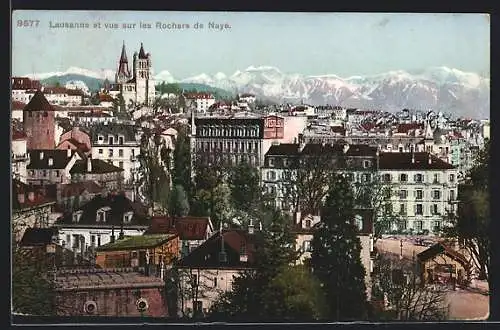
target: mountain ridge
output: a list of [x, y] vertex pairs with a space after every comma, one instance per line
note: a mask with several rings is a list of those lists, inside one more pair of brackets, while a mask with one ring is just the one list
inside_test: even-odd
[[[356, 75], [345, 78], [335, 74], [307, 75], [296, 73], [285, 73], [276, 67], [265, 65], [261, 66], [250, 66], [243, 70], [238, 70], [231, 75], [220, 72], [211, 75], [204, 73], [179, 80], [166, 70], [159, 71], [155, 76], [156, 82], [200, 84], [222, 89], [234, 93], [249, 93], [279, 102], [296, 102], [301, 101], [315, 105], [326, 104], [365, 108], [379, 108], [390, 111], [396, 111], [403, 108], [443, 110], [462, 116], [478, 115], [489, 118], [490, 95], [490, 79], [477, 74], [443, 66], [414, 70], [396, 70], [370, 75]], [[59, 78], [70, 73], [74, 76], [77, 72], [83, 76], [100, 80], [114, 80], [114, 70], [102, 70], [98, 72], [72, 67], [65, 72], [35, 74], [34, 77]]]

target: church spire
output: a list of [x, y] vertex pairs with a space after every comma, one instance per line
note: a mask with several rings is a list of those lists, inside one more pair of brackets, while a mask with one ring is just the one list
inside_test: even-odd
[[124, 63], [124, 62], [128, 63], [128, 60], [126, 55], [125, 42], [123, 41], [122, 51], [121, 53], [120, 62]]
[[141, 47], [139, 53], [139, 59], [147, 59], [147, 57], [143, 47], [143, 43], [141, 41]]

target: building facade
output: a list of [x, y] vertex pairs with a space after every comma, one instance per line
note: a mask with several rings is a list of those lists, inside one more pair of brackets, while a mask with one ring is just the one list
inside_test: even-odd
[[12, 130], [11, 151], [11, 169], [13, 178], [17, 179], [24, 183], [28, 182], [27, 181], [27, 166], [28, 162], [27, 143], [27, 138], [25, 134], [17, 130], [13, 126]]
[[420, 233], [427, 232], [431, 234], [436, 232], [447, 223], [448, 212], [456, 213], [457, 209], [458, 169], [429, 153], [381, 153], [379, 163], [379, 174], [382, 182], [391, 185], [393, 191], [392, 206], [393, 212], [399, 215], [399, 221], [393, 225], [393, 229], [397, 229], [405, 232]]
[[211, 106], [216, 102], [215, 98], [212, 94], [208, 93], [186, 93], [183, 95], [187, 102], [188, 103], [190, 103], [191, 107], [196, 109], [197, 114], [198, 113], [206, 113]]
[[134, 126], [126, 125], [108, 124], [110, 125], [99, 125], [91, 128], [92, 150], [91, 154], [93, 159], [100, 159], [123, 169], [124, 182], [127, 183], [133, 179], [135, 171], [139, 168], [139, 161], [137, 157], [140, 153], [140, 144], [136, 139]]
[[29, 150], [29, 161], [27, 167], [27, 183], [35, 185], [42, 185], [59, 183], [66, 184], [71, 182], [71, 175], [70, 171], [75, 163], [82, 158], [78, 153], [69, 149], [65, 150], [49, 149], [50, 150], [44, 149]]

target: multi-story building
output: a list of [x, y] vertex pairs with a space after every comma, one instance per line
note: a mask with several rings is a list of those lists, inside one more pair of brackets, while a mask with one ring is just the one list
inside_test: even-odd
[[134, 172], [139, 166], [139, 161], [137, 157], [140, 152], [140, 144], [136, 139], [134, 127], [129, 125], [108, 124], [91, 127], [92, 150], [91, 154], [93, 159], [101, 159], [123, 169], [124, 181], [129, 182], [133, 177]]
[[28, 103], [33, 95], [35, 91], [41, 89], [42, 86], [38, 80], [32, 80], [26, 77], [11, 77], [12, 91], [12, 101], [16, 101], [24, 103]]
[[18, 122], [22, 122], [23, 120], [23, 110], [26, 105], [25, 103], [18, 101], [14, 101], [14, 99], [11, 103], [11, 119], [14, 120], [14, 119], [20, 121]]
[[380, 153], [379, 162], [379, 174], [382, 182], [391, 185], [395, 193], [392, 198], [393, 212], [399, 214], [400, 220], [393, 228], [418, 233], [425, 231], [432, 233], [444, 226], [449, 212], [456, 212], [456, 207], [458, 183], [458, 169], [429, 153], [421, 152], [419, 153]]
[[133, 67], [132, 72], [129, 70], [127, 57], [125, 48], [125, 44], [123, 44], [122, 50], [115, 79], [124, 100], [127, 105], [131, 102], [134, 104], [141, 104], [152, 105], [155, 98], [155, 84], [153, 76], [153, 72], [151, 55], [145, 52], [142, 42], [139, 53], [135, 52], [133, 56]]
[[247, 162], [253, 166], [260, 167], [263, 162], [265, 153], [271, 145], [273, 141], [282, 141], [285, 137], [284, 118], [275, 115], [263, 117], [253, 116], [248, 115], [242, 116], [235, 115], [230, 117], [202, 117], [198, 118], [192, 117], [192, 146], [195, 155], [204, 156], [207, 161], [213, 161], [217, 157], [221, 157], [222, 160], [229, 164], [237, 164], [241, 162]]
[[64, 87], [43, 87], [42, 90], [46, 98], [50, 104], [53, 104], [65, 106], [78, 106], [82, 105], [84, 94], [81, 90], [75, 89], [68, 89]]
[[54, 108], [47, 100], [41, 91], [37, 91], [23, 110], [23, 118], [24, 132], [27, 136], [27, 146], [28, 150], [33, 149], [52, 149], [56, 147], [55, 138], [55, 121]]
[[82, 156], [77, 152], [70, 149], [65, 150], [47, 149], [33, 149], [28, 151], [29, 153], [29, 161], [27, 167], [27, 183], [35, 185], [43, 185], [59, 183], [64, 184], [71, 182], [71, 176], [70, 171], [77, 160], [82, 159]]
[[208, 93], [186, 93], [183, 95], [186, 100], [191, 103], [191, 106], [195, 108], [197, 113], [206, 113], [209, 108], [215, 103], [215, 98], [212, 94]]
[[368, 183], [372, 181], [377, 164], [377, 148], [364, 145], [318, 144], [308, 144], [300, 143], [298, 144], [281, 144], [273, 145], [265, 155], [265, 159], [264, 164], [261, 169], [261, 180], [263, 188], [269, 193], [275, 196], [275, 207], [284, 210], [288, 210], [295, 211], [287, 198], [287, 189], [295, 189], [290, 185], [297, 176], [300, 161], [315, 158], [319, 159], [321, 157], [331, 165], [331, 169], [341, 173], [348, 173], [351, 182], [356, 183]]
[[12, 158], [11, 162], [13, 178], [17, 179], [23, 183], [26, 183], [27, 179], [27, 169], [26, 171], [28, 161], [27, 144], [27, 138], [25, 134], [19, 131], [12, 127], [12, 137], [11, 146]]
[[94, 181], [98, 183], [109, 191], [118, 190], [122, 189], [123, 179], [123, 168], [117, 167], [101, 159], [91, 159], [91, 157], [85, 158], [87, 159], [77, 160], [70, 171], [72, 182], [77, 182]]

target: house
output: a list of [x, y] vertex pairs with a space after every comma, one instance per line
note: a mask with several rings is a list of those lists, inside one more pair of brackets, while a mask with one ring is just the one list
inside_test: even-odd
[[27, 143], [27, 136], [22, 132], [13, 127], [12, 128], [11, 151], [11, 169], [13, 177], [25, 183], [27, 182], [27, 166], [28, 162]]
[[139, 161], [137, 157], [140, 152], [140, 143], [136, 139], [136, 132], [135, 127], [128, 125], [107, 124], [109, 125], [96, 125], [91, 128], [92, 152], [92, 159], [100, 159], [109, 162], [115, 166], [123, 168], [124, 181], [127, 182], [131, 181], [139, 166]]
[[135, 316], [164, 317], [169, 316], [165, 299], [165, 283], [161, 278], [148, 276], [139, 271], [130, 268], [112, 269], [100, 269], [91, 268], [87, 269], [78, 269], [58, 270], [55, 279], [56, 303], [59, 316]]
[[82, 104], [83, 100], [84, 94], [81, 90], [75, 89], [69, 89], [65, 87], [43, 87], [43, 91], [49, 103], [58, 105], [73, 106], [78, 106]]
[[21, 123], [23, 120], [23, 110], [26, 105], [26, 103], [14, 100], [12, 100], [11, 103], [11, 118], [12, 120], [16, 119], [20, 121]]
[[240, 100], [238, 101], [244, 102], [249, 104], [253, 104], [255, 102], [256, 98], [257, 97], [253, 94], [247, 93], [242, 93], [244, 94], [240, 94], [238, 99]]
[[177, 265], [180, 287], [178, 304], [180, 309], [188, 313], [202, 313], [206, 314], [219, 294], [232, 290], [233, 277], [238, 275], [242, 271], [251, 270], [255, 260], [255, 248], [261, 241], [262, 236], [257, 231], [237, 230], [225, 230], [217, 232], [201, 245], [179, 261]]
[[18, 241], [23, 237], [24, 233], [27, 228], [46, 228], [51, 226], [51, 215], [55, 207], [56, 201], [45, 196], [39, 191], [34, 190], [33, 188], [13, 178], [12, 183], [12, 213], [11, 220], [16, 241]]
[[185, 103], [192, 103], [192, 105], [196, 110], [196, 112], [201, 113], [206, 113], [209, 108], [215, 103], [215, 98], [212, 94], [208, 93], [184, 93], [183, 95], [187, 102]]
[[391, 185], [396, 192], [392, 199], [392, 209], [400, 215], [398, 223], [393, 225], [393, 229], [409, 233], [424, 233], [432, 234], [437, 232], [446, 224], [448, 213], [456, 213], [457, 192], [458, 186], [458, 170], [450, 164], [427, 152], [404, 153], [406, 152], [388, 153], [381, 152], [379, 158], [379, 172], [382, 182]]
[[39, 80], [33, 80], [29, 78], [25, 77], [12, 77], [11, 80], [11, 94], [12, 100], [25, 103], [29, 102], [30, 98], [33, 94], [33, 91], [38, 90], [42, 87]]
[[98, 195], [69, 214], [65, 214], [55, 225], [59, 230], [59, 241], [61, 245], [81, 254], [91, 253], [95, 248], [113, 241], [121, 234], [124, 236], [134, 236], [141, 235], [146, 231], [149, 226], [149, 220], [146, 215], [147, 212], [146, 207], [139, 203], [130, 200], [122, 194], [108, 194], [106, 195]]
[[22, 252], [23, 257], [31, 259], [39, 265], [44, 264], [48, 269], [52, 269], [54, 267], [61, 267], [73, 264], [73, 254], [56, 243], [57, 241], [57, 229], [53, 228], [27, 228], [19, 243], [20, 254]]
[[94, 181], [82, 181], [78, 182], [64, 184], [58, 184], [56, 187], [56, 194], [57, 206], [64, 212], [70, 212], [74, 209], [76, 209], [98, 195], [104, 193], [104, 188]]
[[29, 159], [27, 167], [27, 182], [36, 185], [56, 183], [61, 183], [63, 184], [71, 182], [71, 176], [70, 171], [76, 162], [84, 157], [77, 152], [70, 149], [65, 150], [49, 149], [31, 149], [29, 152]]
[[89, 156], [85, 159], [77, 160], [70, 171], [72, 182], [90, 181], [94, 181], [104, 188], [109, 191], [121, 190], [124, 179], [123, 173], [124, 169], [113, 165], [100, 159], [93, 159]]
[[440, 242], [431, 246], [417, 255], [417, 262], [419, 275], [422, 283], [445, 283], [466, 285], [471, 279], [472, 265], [467, 261], [466, 257], [445, 244]]
[[96, 249], [96, 265], [102, 268], [133, 267], [145, 267], [147, 275], [153, 275], [163, 278], [166, 266], [172, 264], [173, 261], [179, 258], [180, 254], [178, 248], [178, 234], [157, 234], [155, 235], [145, 235], [125, 237], [101, 246]]
[[210, 237], [214, 231], [213, 225], [209, 217], [190, 217], [192, 216], [182, 217], [153, 216], [151, 221], [151, 225], [143, 235], [161, 234], [174, 233], [179, 235], [179, 251], [181, 251], [181, 256], [186, 256]]
[[71, 128], [71, 130], [65, 132], [60, 136], [58, 140], [59, 142], [56, 148], [62, 150], [70, 149], [75, 150], [79, 150], [86, 155], [90, 153], [92, 145], [90, 135], [79, 127], [77, 126]]

